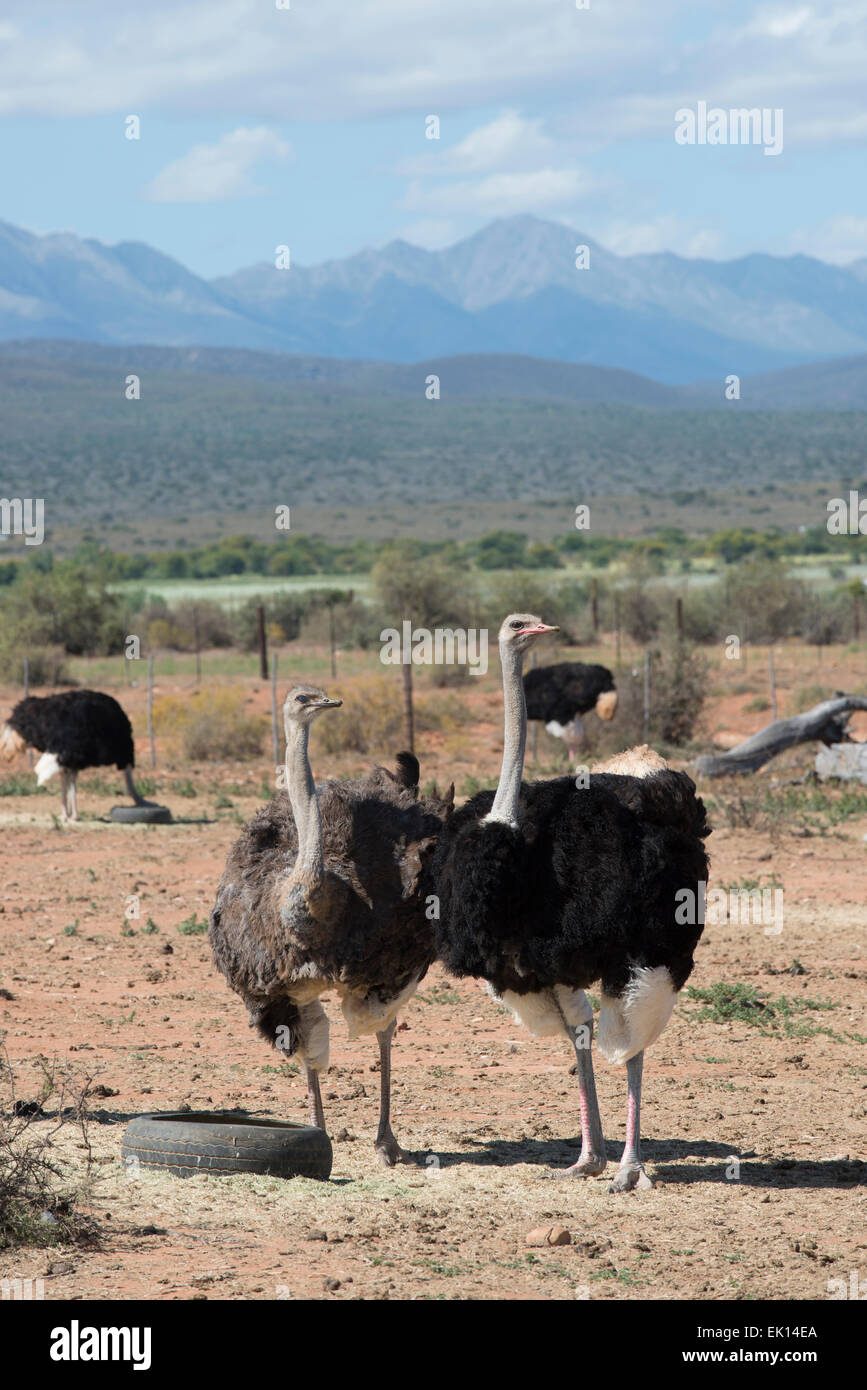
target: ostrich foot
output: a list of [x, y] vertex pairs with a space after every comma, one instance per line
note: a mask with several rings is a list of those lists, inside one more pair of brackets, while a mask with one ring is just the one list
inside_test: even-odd
[[540, 1175], [546, 1179], [576, 1179], [599, 1176], [603, 1173], [607, 1165], [607, 1158], [601, 1155], [591, 1153], [586, 1155], [582, 1155], [576, 1163], [565, 1169], [552, 1169], [546, 1170]]
[[609, 1193], [615, 1193], [628, 1192], [634, 1190], [648, 1190], [653, 1189], [655, 1185], [646, 1172], [641, 1162], [631, 1162], [621, 1166], [616, 1175], [609, 1186]]
[[418, 1160], [416, 1155], [402, 1148], [393, 1134], [389, 1133], [375, 1141], [375, 1150], [378, 1161], [382, 1166], [391, 1167], [401, 1164], [417, 1164]]

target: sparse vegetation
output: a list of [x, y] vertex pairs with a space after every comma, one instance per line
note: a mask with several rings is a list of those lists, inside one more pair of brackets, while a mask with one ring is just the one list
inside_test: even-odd
[[[95, 1224], [81, 1211], [89, 1196], [91, 1165], [87, 1126], [87, 1097], [90, 1081], [76, 1081], [71, 1072], [40, 1056], [36, 1062], [42, 1074], [38, 1094], [32, 1101], [24, 1102], [16, 1097], [16, 1077], [5, 1048], [0, 1048], [0, 1224], [0, 1251], [20, 1246], [49, 1246], [94, 1240], [96, 1232]], [[70, 1125], [77, 1126], [87, 1159], [84, 1175], [74, 1183], [66, 1179], [57, 1154], [56, 1140], [61, 1130]], [[53, 1099], [56, 1109], [50, 1116], [46, 1111], [46, 1105]]]

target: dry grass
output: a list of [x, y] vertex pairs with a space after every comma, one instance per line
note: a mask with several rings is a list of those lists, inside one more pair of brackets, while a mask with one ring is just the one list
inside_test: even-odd
[[[318, 731], [319, 745], [328, 755], [351, 751], [367, 754], [380, 754], [385, 750], [394, 749], [403, 739], [403, 717], [402, 686], [399, 674], [392, 673], [385, 679], [377, 675], [366, 675], [340, 682], [339, 692], [344, 704], [339, 712], [320, 721]], [[438, 690], [422, 693], [416, 689], [414, 703], [416, 732], [434, 731], [452, 733], [461, 728], [469, 718], [469, 711], [463, 699], [454, 692]]]
[[240, 691], [228, 688], [201, 691], [186, 697], [176, 695], [163, 697], [154, 704], [154, 724], [157, 734], [177, 741], [186, 759], [191, 762], [256, 758], [261, 754], [265, 726], [261, 717], [248, 714], [244, 708], [244, 696]]

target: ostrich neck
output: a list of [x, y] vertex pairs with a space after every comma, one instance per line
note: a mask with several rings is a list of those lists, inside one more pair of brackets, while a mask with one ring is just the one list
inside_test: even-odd
[[503, 678], [505, 721], [504, 751], [500, 777], [493, 805], [485, 821], [517, 825], [518, 809], [525, 750], [527, 720], [522, 678], [523, 654], [515, 650], [511, 643], [500, 643], [500, 654]]
[[308, 744], [309, 726], [289, 724], [287, 731], [286, 760], [286, 786], [298, 834], [298, 851], [293, 878], [304, 876], [308, 884], [321, 882], [323, 875], [323, 854], [321, 821], [316, 791], [308, 756]]

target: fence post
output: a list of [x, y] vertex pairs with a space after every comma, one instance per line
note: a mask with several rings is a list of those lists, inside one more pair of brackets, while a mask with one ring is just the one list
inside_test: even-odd
[[147, 715], [148, 734], [150, 750], [150, 765], [152, 770], [156, 767], [153, 715], [154, 657], [150, 652], [148, 659], [148, 682]]
[[196, 670], [196, 683], [198, 688], [201, 682], [201, 665], [200, 642], [200, 634], [198, 606], [194, 604], [193, 611], [194, 634], [195, 642]]
[[257, 608], [258, 645], [259, 651], [260, 677], [263, 681], [268, 679], [268, 670], [267, 647], [264, 613], [264, 606], [260, 603]]
[[336, 652], [335, 623], [334, 618], [334, 605], [333, 596], [328, 601], [330, 654], [331, 666], [331, 675], [333, 679], [337, 679]]
[[[23, 676], [24, 698], [28, 697], [30, 692], [29, 679], [29, 659], [25, 656], [23, 660]], [[33, 767], [33, 749], [28, 747], [27, 753], [28, 757], [28, 766]]]
[[273, 757], [275, 773], [280, 761], [280, 750], [277, 705], [277, 689], [278, 655], [274, 653], [272, 664], [271, 689], [272, 733]]

